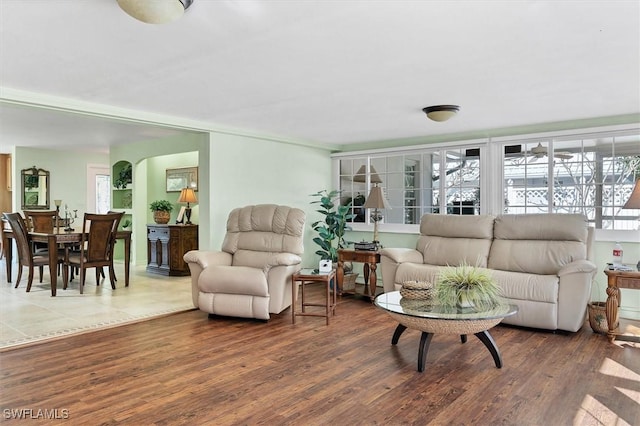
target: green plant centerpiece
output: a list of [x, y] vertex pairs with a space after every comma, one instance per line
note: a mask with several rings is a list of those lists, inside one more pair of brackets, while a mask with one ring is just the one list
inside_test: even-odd
[[501, 289], [492, 278], [489, 270], [484, 268], [473, 266], [466, 264], [461, 264], [460, 266], [443, 268], [435, 285], [435, 296], [438, 303], [447, 307], [472, 307], [479, 311], [484, 310], [490, 310], [499, 304], [501, 296]]
[[330, 260], [337, 265], [338, 257], [338, 250], [343, 248], [352, 243], [345, 240], [344, 236], [346, 231], [351, 230], [351, 228], [348, 224], [355, 216], [351, 210], [351, 201], [344, 205], [340, 205], [339, 201], [340, 191], [334, 190], [322, 190], [310, 196], [318, 198], [310, 203], [313, 204], [320, 204], [320, 208], [316, 211], [323, 215], [323, 219], [312, 223], [312, 229], [319, 234], [312, 240], [321, 248], [315, 252], [324, 260]]
[[170, 218], [170, 214], [173, 209], [173, 204], [166, 200], [155, 200], [150, 205], [150, 209], [153, 213], [154, 221], [158, 224], [164, 224], [168, 223]]

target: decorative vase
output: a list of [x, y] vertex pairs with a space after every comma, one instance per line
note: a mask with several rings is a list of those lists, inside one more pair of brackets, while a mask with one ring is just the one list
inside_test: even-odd
[[166, 224], [169, 222], [170, 218], [170, 212], [157, 210], [159, 211], [153, 211], [153, 217], [156, 224]]
[[457, 305], [461, 308], [472, 308], [475, 306], [467, 291], [460, 291]]

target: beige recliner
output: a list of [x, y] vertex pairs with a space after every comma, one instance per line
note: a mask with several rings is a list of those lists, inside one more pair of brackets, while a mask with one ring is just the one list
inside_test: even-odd
[[221, 251], [202, 251], [196, 250], [187, 252], [184, 257], [190, 268], [192, 283], [192, 294], [194, 306], [211, 314], [268, 320], [271, 313], [279, 313], [291, 305], [291, 275], [301, 269], [305, 213], [300, 209], [270, 204], [240, 207], [231, 211], [227, 221], [227, 231]]

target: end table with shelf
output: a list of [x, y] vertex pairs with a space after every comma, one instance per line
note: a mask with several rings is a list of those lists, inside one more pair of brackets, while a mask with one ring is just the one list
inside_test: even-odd
[[[342, 249], [338, 251], [337, 280], [339, 294], [343, 294], [344, 267], [344, 262], [355, 262], [364, 264], [363, 270], [364, 274], [364, 294], [372, 300], [376, 297], [377, 277], [376, 272], [377, 266], [380, 262], [380, 255], [379, 251], [357, 250], [352, 250]], [[355, 287], [352, 293], [345, 291], [344, 293], [350, 293], [357, 294]]]
[[[292, 318], [292, 323], [296, 324], [296, 316], [317, 316], [326, 318], [326, 325], [330, 324], [330, 317], [336, 315], [337, 298], [335, 288], [336, 274], [335, 270], [325, 273], [316, 272], [312, 269], [303, 269], [292, 275], [292, 302], [291, 306]], [[325, 303], [322, 304], [318, 303], [305, 301], [305, 284], [319, 283], [323, 283], [325, 287]], [[305, 311], [308, 306], [317, 307], [325, 307], [325, 313], [311, 312]], [[298, 281], [300, 285], [301, 312], [296, 312]]]

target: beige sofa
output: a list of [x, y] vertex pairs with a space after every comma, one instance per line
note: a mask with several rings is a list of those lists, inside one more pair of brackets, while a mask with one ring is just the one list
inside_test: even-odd
[[586, 306], [590, 298], [592, 280], [596, 270], [592, 254], [593, 233], [584, 216], [573, 214], [531, 214], [494, 216], [486, 215], [445, 215], [427, 214], [422, 217], [416, 249], [402, 248], [386, 248], [381, 251], [381, 266], [384, 292], [399, 290], [403, 281], [419, 279], [435, 282], [441, 268], [465, 263], [489, 268], [508, 302], [518, 306], [519, 310], [516, 315], [505, 319], [504, 323], [534, 328], [575, 332], [582, 327], [586, 314]]
[[270, 313], [279, 313], [291, 305], [291, 276], [301, 268], [301, 256], [304, 250], [303, 235], [306, 214], [300, 209], [270, 204], [264, 204], [233, 209], [229, 216], [226, 227], [227, 232], [220, 251], [189, 251], [184, 256], [191, 273], [193, 303], [195, 307], [214, 315], [254, 318], [266, 320], [270, 319]]

